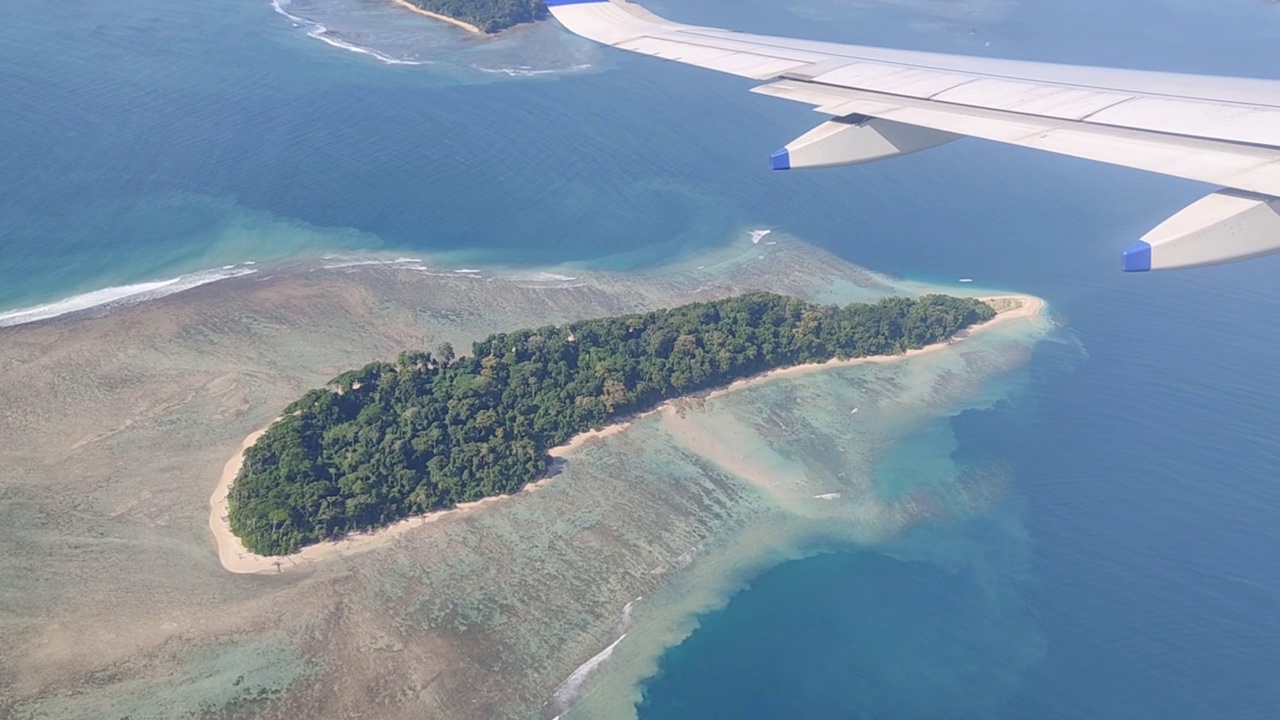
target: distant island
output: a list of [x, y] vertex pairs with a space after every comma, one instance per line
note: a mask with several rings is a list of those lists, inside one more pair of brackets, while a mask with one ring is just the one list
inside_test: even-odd
[[459, 26], [479, 34], [494, 34], [517, 25], [542, 20], [547, 17], [548, 11], [542, 0], [393, 0], [399, 4], [416, 11]]
[[667, 309], [492, 335], [473, 344], [470, 356], [457, 357], [448, 343], [431, 352], [406, 350], [394, 363], [376, 362], [342, 374], [285, 408], [284, 415], [249, 448], [227, 499], [229, 527], [250, 551], [262, 555], [285, 555], [307, 545], [486, 497], [512, 493], [545, 474], [552, 463], [547, 451], [578, 435], [667, 401], [782, 367], [844, 359], [897, 354], [948, 340], [960, 331], [993, 318], [997, 310], [982, 301], [934, 294], [915, 299], [893, 297], [874, 304], [820, 305], [771, 293], [752, 294]]

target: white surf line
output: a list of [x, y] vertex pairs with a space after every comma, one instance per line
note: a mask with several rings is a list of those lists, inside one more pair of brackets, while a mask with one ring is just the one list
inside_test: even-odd
[[0, 313], [0, 327], [11, 327], [46, 320], [73, 313], [96, 308], [130, 305], [163, 297], [221, 280], [252, 274], [257, 270], [227, 266], [219, 269], [196, 272], [165, 280], [137, 283], [106, 288], [72, 296], [56, 302]]

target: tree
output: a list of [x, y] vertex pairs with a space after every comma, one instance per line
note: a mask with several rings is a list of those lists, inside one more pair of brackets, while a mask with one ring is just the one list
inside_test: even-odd
[[435, 353], [441, 358], [441, 363], [445, 366], [451, 365], [456, 358], [454, 348], [450, 342], [445, 341], [439, 344]]

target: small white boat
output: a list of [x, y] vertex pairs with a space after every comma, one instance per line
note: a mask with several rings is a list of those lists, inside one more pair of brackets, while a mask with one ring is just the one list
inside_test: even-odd
[[964, 283], [971, 283], [973, 282], [972, 278], [961, 278], [960, 277], [959, 282]]

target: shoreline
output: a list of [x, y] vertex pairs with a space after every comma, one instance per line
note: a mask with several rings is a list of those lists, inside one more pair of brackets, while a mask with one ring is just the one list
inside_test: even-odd
[[[1044, 300], [1035, 296], [1011, 294], [978, 298], [986, 302], [1001, 301], [1017, 301], [1019, 306], [1003, 310], [997, 309], [997, 315], [989, 320], [966, 329], [950, 339], [894, 355], [881, 355], [831, 360], [821, 363], [809, 363], [770, 370], [757, 375], [737, 380], [723, 387], [714, 389], [697, 395], [709, 400], [754, 384], [779, 377], [798, 376], [829, 369], [869, 364], [880, 364], [900, 361], [941, 350], [960, 342], [977, 332], [1014, 320], [1039, 316], [1046, 304]], [[664, 406], [673, 401], [667, 401]]]
[[[552, 479], [548, 477], [529, 483], [516, 493], [494, 496], [454, 507], [404, 519], [380, 529], [347, 535], [342, 539], [311, 544], [288, 556], [262, 556], [249, 551], [231, 531], [228, 518], [228, 498], [230, 489], [242, 465], [244, 452], [278, 419], [247, 436], [238, 451], [228, 460], [210, 499], [209, 525], [215, 540], [220, 563], [226, 571], [237, 574], [279, 573], [312, 564], [328, 557], [359, 553], [384, 546], [408, 531], [453, 515], [465, 515], [482, 506], [536, 491]], [[1016, 307], [997, 308], [997, 315], [988, 321], [972, 326], [948, 340], [894, 355], [882, 355], [833, 360], [779, 368], [737, 380], [723, 387], [666, 401], [651, 410], [619, 420], [604, 427], [580, 433], [566, 443], [546, 450], [551, 457], [561, 459], [592, 441], [622, 432], [633, 423], [648, 416], [668, 411], [674, 404], [688, 397], [711, 399], [780, 377], [798, 376], [830, 369], [861, 365], [897, 362], [944, 349], [964, 340], [976, 333], [1018, 319], [1033, 318], [1041, 314], [1046, 304], [1043, 299], [1031, 295], [1009, 294], [979, 298], [994, 305], [1016, 302]]]
[[473, 24], [419, 7], [405, 0], [390, 0], [395, 4], [415, 13], [456, 26], [478, 36], [485, 36], [486, 34]]
[[549, 477], [528, 484], [516, 493], [489, 497], [450, 508], [404, 519], [385, 527], [371, 531], [351, 533], [339, 540], [327, 541], [306, 546], [294, 553], [284, 556], [261, 556], [247, 549], [239, 538], [231, 531], [228, 515], [228, 502], [229, 492], [243, 463], [244, 452], [258, 440], [278, 419], [247, 436], [240, 449], [226, 464], [210, 499], [209, 526], [213, 534], [220, 562], [226, 571], [236, 574], [276, 574], [306, 566], [330, 557], [351, 555], [386, 546], [397, 537], [412, 529], [455, 515], [465, 515], [485, 505], [533, 492], [549, 481]]
[[[989, 302], [1019, 302], [1017, 307], [997, 311], [997, 315], [986, 322], [970, 327], [949, 340], [910, 350], [900, 355], [882, 355], [843, 359], [835, 359], [822, 363], [811, 363], [780, 368], [735, 381], [726, 386], [693, 396], [707, 401], [753, 385], [782, 377], [796, 377], [831, 369], [862, 365], [892, 363], [937, 352], [962, 341], [976, 332], [1013, 320], [1039, 316], [1046, 304], [1042, 298], [1026, 295], [1000, 295], [980, 298]], [[675, 401], [667, 401], [650, 413], [661, 413], [670, 433], [682, 432], [676, 441], [688, 444], [704, 456], [729, 470], [735, 475], [779, 500], [783, 500], [768, 477], [750, 466], [738, 461], [734, 453], [723, 448], [707, 445], [707, 440], [698, 436], [695, 429], [686, 423], [683, 412], [675, 405]], [[602, 434], [609, 434], [623, 429], [610, 426], [601, 430]]]

